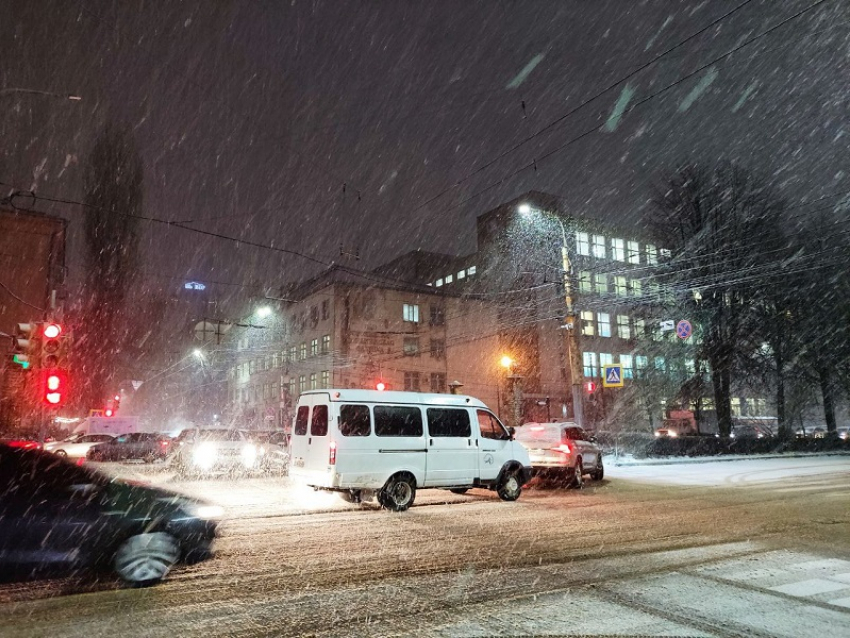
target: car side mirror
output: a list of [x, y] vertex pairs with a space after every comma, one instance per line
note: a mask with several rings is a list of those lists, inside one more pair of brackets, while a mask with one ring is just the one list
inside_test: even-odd
[[509, 428], [508, 426], [508, 431], [511, 440], [515, 440], [515, 435], [516, 431], [514, 427], [510, 426]]

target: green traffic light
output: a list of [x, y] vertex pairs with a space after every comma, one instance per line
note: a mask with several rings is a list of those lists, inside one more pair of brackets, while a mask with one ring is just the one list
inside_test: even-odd
[[13, 362], [21, 365], [23, 369], [28, 369], [30, 365], [28, 359], [24, 356], [19, 355], [15, 354], [13, 357]]

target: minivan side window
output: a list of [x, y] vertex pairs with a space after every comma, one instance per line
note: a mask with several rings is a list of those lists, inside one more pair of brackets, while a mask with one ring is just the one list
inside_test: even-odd
[[374, 406], [375, 434], [379, 436], [387, 436], [408, 437], [421, 436], [423, 432], [422, 416], [419, 408], [398, 406]]
[[309, 413], [309, 406], [299, 406], [297, 412], [294, 433], [296, 435], [307, 435], [307, 429]]
[[365, 405], [342, 405], [340, 408], [340, 418], [339, 427], [341, 435], [350, 437], [357, 436], [369, 436], [371, 433], [371, 421], [369, 407]]
[[437, 408], [428, 408], [426, 412], [427, 414], [429, 435], [433, 437], [458, 437], [465, 438], [471, 436], [471, 426], [469, 416], [467, 410], [463, 409]]
[[482, 438], [500, 440], [510, 440], [510, 435], [493, 415], [486, 411], [478, 410], [477, 413]]
[[313, 413], [311, 423], [311, 436], [326, 436], [328, 432], [328, 405], [317, 405], [313, 407]]

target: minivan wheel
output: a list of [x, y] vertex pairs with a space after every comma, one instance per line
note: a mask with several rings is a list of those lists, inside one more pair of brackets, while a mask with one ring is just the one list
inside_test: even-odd
[[504, 473], [497, 487], [497, 494], [502, 500], [509, 501], [514, 501], [518, 499], [522, 490], [522, 485], [518, 474], [515, 470], [511, 470]]
[[581, 459], [579, 458], [576, 462], [573, 478], [571, 486], [575, 489], [581, 489], [584, 487], [583, 466]]
[[399, 475], [391, 478], [379, 493], [378, 498], [379, 502], [384, 508], [399, 512], [407, 510], [413, 504], [416, 492], [416, 488], [412, 477], [404, 475]]
[[124, 581], [137, 586], [145, 586], [153, 584], [163, 579], [180, 557], [180, 548], [177, 539], [171, 535], [163, 532], [137, 534], [127, 539], [118, 549], [114, 558], [114, 569]]

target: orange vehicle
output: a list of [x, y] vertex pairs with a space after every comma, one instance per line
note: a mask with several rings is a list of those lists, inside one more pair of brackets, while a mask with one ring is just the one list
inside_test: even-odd
[[654, 432], [656, 437], [666, 437], [675, 438], [681, 436], [694, 436], [699, 434], [699, 432], [693, 412], [689, 410], [671, 410], [666, 418], [662, 421], [662, 426]]

